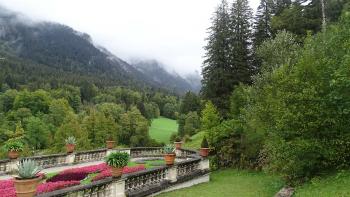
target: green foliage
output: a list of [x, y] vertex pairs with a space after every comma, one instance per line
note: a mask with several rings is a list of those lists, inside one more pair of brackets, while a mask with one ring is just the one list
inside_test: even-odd
[[205, 105], [205, 106], [202, 112], [201, 121], [201, 130], [205, 131], [209, 131], [210, 130], [214, 127], [218, 125], [220, 122], [220, 117], [218, 112], [216, 108], [211, 101], [208, 101]]
[[39, 118], [37, 117], [31, 117], [26, 120], [26, 125], [24, 138], [27, 143], [28, 144], [33, 148], [37, 150], [39, 149], [43, 149], [47, 148], [51, 141], [50, 142], [51, 135], [49, 132], [48, 126]]
[[173, 103], [166, 103], [163, 108], [163, 115], [168, 118], [173, 119], [175, 119], [175, 112], [177, 111], [176, 107], [177, 108]]
[[76, 143], [76, 138], [73, 136], [69, 136], [69, 137], [65, 139], [66, 146], [67, 145], [75, 145]]
[[25, 159], [21, 161], [20, 162], [18, 166], [18, 174], [19, 178], [24, 179], [30, 179], [35, 178], [37, 177], [39, 172], [41, 171], [41, 167], [38, 166], [34, 160], [26, 159]]
[[107, 165], [118, 168], [121, 168], [127, 165], [129, 160], [129, 154], [124, 152], [115, 152], [117, 153], [112, 153], [107, 156], [105, 160], [107, 164]]
[[207, 140], [206, 137], [204, 137], [201, 143], [201, 148], [209, 148], [209, 145]]
[[197, 112], [201, 110], [201, 101], [199, 97], [194, 93], [190, 91], [188, 91], [183, 98], [180, 105], [180, 110], [178, 111], [182, 114], [186, 114], [192, 111], [197, 111]]
[[184, 128], [183, 134], [192, 136], [193, 135], [197, 132], [200, 127], [200, 119], [197, 113], [198, 112], [189, 112], [186, 116], [186, 118]]
[[4, 149], [7, 151], [16, 151], [18, 152], [23, 151], [24, 145], [21, 141], [12, 139], [8, 140], [4, 145]]
[[164, 153], [166, 154], [170, 154], [175, 153], [175, 146], [172, 144], [168, 144], [164, 146], [163, 149]]

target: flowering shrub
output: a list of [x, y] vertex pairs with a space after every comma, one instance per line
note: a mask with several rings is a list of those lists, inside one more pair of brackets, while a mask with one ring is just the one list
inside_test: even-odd
[[102, 172], [102, 171], [107, 169], [109, 167], [104, 163], [96, 165], [95, 165], [78, 168], [68, 169], [61, 172], [55, 176], [52, 177], [47, 180], [47, 182], [69, 181], [80, 181], [84, 179], [91, 173]]
[[46, 193], [46, 192], [50, 192], [61, 189], [72, 186], [81, 184], [80, 183], [80, 181], [59, 181], [55, 182], [48, 182], [40, 184], [37, 188], [37, 194]]

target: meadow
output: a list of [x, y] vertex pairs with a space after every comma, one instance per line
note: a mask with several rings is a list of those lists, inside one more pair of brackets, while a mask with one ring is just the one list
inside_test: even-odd
[[178, 125], [176, 121], [176, 120], [169, 119], [164, 117], [160, 117], [156, 119], [151, 120], [153, 121], [152, 122], [149, 132], [150, 137], [158, 141], [159, 142], [169, 143], [170, 137], [172, 133], [176, 133], [178, 129]]

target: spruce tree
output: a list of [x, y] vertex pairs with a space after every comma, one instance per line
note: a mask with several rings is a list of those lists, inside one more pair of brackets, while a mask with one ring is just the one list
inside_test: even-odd
[[[230, 16], [230, 28], [231, 32], [230, 37], [230, 50], [229, 54], [230, 58], [230, 64], [229, 71], [231, 74], [232, 79], [230, 81], [234, 87], [240, 83], [250, 83], [251, 79], [251, 75], [253, 74], [254, 70], [252, 66], [251, 51], [250, 52], [252, 35], [251, 28], [252, 11], [248, 4], [248, 0], [235, 0], [232, 5]], [[233, 88], [232, 88], [228, 95], [232, 94]]]
[[272, 36], [271, 25], [271, 21], [273, 14], [274, 9], [274, 4], [273, 0], [261, 0], [259, 5], [257, 11], [256, 15], [254, 19], [254, 24], [253, 45], [253, 51], [254, 55], [253, 56], [254, 60], [253, 61], [253, 65], [255, 66], [256, 70], [260, 69], [261, 65], [261, 61], [259, 59], [256, 55], [256, 51], [258, 48], [264, 41]]
[[222, 0], [221, 4], [217, 8], [212, 19], [212, 25], [209, 29], [209, 36], [207, 39], [208, 43], [205, 47], [206, 52], [202, 70], [203, 79], [201, 92], [204, 98], [210, 100], [220, 109], [228, 109], [228, 98], [234, 86], [232, 79], [234, 79], [230, 67], [231, 67], [229, 58], [230, 46], [229, 40], [230, 38], [229, 19], [228, 6], [226, 0]]
[[273, 9], [274, 5], [272, 0], [261, 0], [259, 6], [258, 6], [256, 15], [254, 21], [254, 48], [255, 50], [262, 42], [271, 37], [272, 34], [271, 29], [271, 19], [273, 15]]

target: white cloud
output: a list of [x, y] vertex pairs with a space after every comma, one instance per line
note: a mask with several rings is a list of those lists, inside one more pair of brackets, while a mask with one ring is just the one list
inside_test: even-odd
[[[126, 60], [133, 58], [157, 59], [180, 73], [188, 73], [196, 70], [200, 70], [204, 53], [203, 47], [206, 43], [205, 40], [207, 29], [210, 25], [210, 19], [216, 7], [220, 0], [106, 0], [9, 0], [0, 0], [0, 4], [12, 10], [20, 12], [34, 19], [53, 21], [68, 25], [77, 30], [90, 34], [96, 43], [105, 47], [116, 55]], [[259, 0], [252, 0], [251, 4], [254, 9], [257, 7]]]

